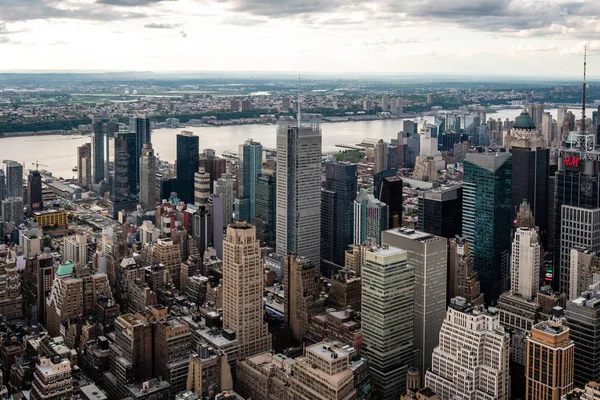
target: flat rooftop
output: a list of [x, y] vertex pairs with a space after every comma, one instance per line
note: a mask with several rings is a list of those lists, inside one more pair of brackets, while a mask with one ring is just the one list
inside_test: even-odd
[[432, 234], [412, 229], [406, 228], [400, 228], [396, 229], [392, 229], [384, 231], [385, 232], [393, 235], [402, 237], [407, 238], [413, 240], [417, 240], [422, 241], [428, 239], [436, 238], [436, 236]]

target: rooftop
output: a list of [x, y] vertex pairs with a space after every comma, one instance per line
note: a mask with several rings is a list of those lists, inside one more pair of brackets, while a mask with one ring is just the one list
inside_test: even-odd
[[396, 229], [392, 229], [385, 231], [386, 233], [406, 238], [413, 240], [422, 241], [428, 241], [432, 239], [441, 239], [441, 238], [429, 233], [424, 232], [413, 229], [405, 228], [398, 228]]
[[521, 114], [517, 117], [513, 126], [513, 129], [531, 130], [535, 130], [536, 126], [527, 109], [524, 109]]

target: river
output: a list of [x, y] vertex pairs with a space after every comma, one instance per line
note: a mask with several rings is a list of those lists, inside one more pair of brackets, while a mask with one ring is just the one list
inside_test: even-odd
[[[77, 164], [77, 147], [92, 140], [89, 136], [72, 136], [50, 135], [49, 136], [0, 138], [0, 160], [11, 159], [24, 164], [26, 169], [34, 169], [33, 164], [39, 161], [40, 169], [51, 171], [56, 177], [73, 178], [78, 174], [71, 169]], [[237, 153], [239, 145], [249, 138], [262, 143], [264, 147], [275, 148], [276, 136], [276, 125], [231, 125], [216, 127], [190, 127], [185, 129], [193, 132], [200, 137], [200, 149], [211, 148], [220, 154], [227, 149]], [[381, 138], [389, 142], [402, 128], [403, 120], [391, 120], [359, 121], [322, 124], [324, 152], [337, 151], [336, 144], [355, 144], [361, 142], [363, 138]], [[152, 131], [152, 140], [156, 153], [164, 160], [174, 163], [176, 156], [176, 136], [182, 129], [163, 128]], [[490, 113], [487, 117], [506, 119], [513, 119], [520, 113], [520, 109], [505, 109], [495, 113]], [[557, 109], [550, 109], [551, 114], [556, 118]], [[581, 114], [580, 110], [573, 110], [578, 119]], [[585, 112], [590, 118], [593, 110], [589, 109]]]

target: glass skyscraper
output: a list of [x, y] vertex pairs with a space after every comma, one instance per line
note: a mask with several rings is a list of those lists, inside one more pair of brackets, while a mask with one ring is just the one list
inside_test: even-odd
[[464, 165], [463, 188], [463, 221], [462, 232], [471, 247], [474, 261], [474, 269], [478, 274], [481, 284], [481, 290], [485, 296], [485, 300], [489, 303], [497, 299], [502, 292], [506, 290], [508, 281], [508, 269], [511, 229], [511, 193], [512, 159], [509, 153], [486, 152], [486, 153], [468, 153]]
[[263, 169], [259, 175], [256, 187], [256, 214], [252, 222], [256, 227], [257, 233], [257, 237], [261, 242], [269, 246], [275, 246], [276, 201], [276, 192], [275, 177], [272, 169]]
[[186, 203], [193, 203], [194, 199], [194, 175], [199, 169], [199, 137], [188, 131], [182, 131], [177, 137], [177, 165], [176, 169], [177, 179], [177, 190], [178, 198]]
[[262, 155], [263, 149], [261, 143], [249, 140], [241, 145], [239, 150], [240, 160], [241, 190], [237, 190], [240, 194], [239, 197], [248, 200], [247, 207], [243, 207], [240, 211], [238, 218], [239, 219], [251, 222], [256, 213], [256, 187], [258, 179], [262, 166]]

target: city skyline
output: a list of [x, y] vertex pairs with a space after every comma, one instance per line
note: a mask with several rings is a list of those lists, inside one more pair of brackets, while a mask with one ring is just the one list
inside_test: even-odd
[[[546, 76], [580, 76], [580, 66], [571, 59], [580, 55], [587, 43], [590, 64], [600, 55], [600, 23], [600, 7], [590, 1], [553, 0], [544, 2], [505, 0], [456, 1], [434, 4], [432, 0], [421, 2], [411, 0], [398, 5], [389, 0], [344, 2], [295, 0], [286, 2], [286, 8], [265, 0], [200, 1], [196, 0], [97, 0], [93, 2], [78, 0], [49, 1], [31, 0], [26, 7], [15, 1], [5, 1], [0, 6], [0, 48], [5, 56], [4, 71], [40, 70], [183, 71], [290, 71], [330, 73], [421, 74], [534, 76], [542, 67]], [[202, 52], [189, 52], [191, 44], [202, 47]], [[113, 57], [93, 57], [99, 53], [111, 53]], [[283, 49], [287, 49], [287, 57], [278, 57]], [[135, 48], [137, 57], [128, 57]], [[453, 63], [439, 63], [450, 58]], [[590, 69], [590, 76], [600, 76]]]

